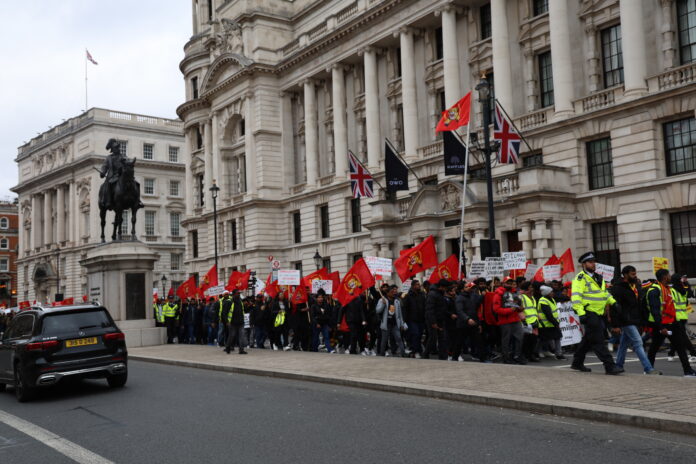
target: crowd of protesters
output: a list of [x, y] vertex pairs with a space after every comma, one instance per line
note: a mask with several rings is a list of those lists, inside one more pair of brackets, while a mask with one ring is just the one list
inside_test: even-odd
[[[441, 280], [434, 284], [413, 280], [406, 292], [398, 286], [385, 283], [371, 288], [344, 306], [322, 291], [310, 295], [307, 303], [291, 304], [285, 291], [272, 298], [263, 295], [245, 296], [237, 291], [209, 299], [159, 300], [153, 307], [158, 324], [167, 327], [168, 343], [205, 344], [222, 347], [229, 353], [235, 347], [244, 355], [247, 349], [296, 350], [374, 356], [396, 356], [457, 361], [500, 362], [508, 364], [538, 363], [545, 358], [562, 360], [578, 346], [563, 346], [559, 310], [572, 308], [571, 283], [527, 281], [523, 277], [454, 282]], [[607, 374], [620, 373], [630, 344], [642, 363], [646, 374], [661, 374], [654, 367], [656, 354], [666, 337], [671, 341], [670, 361], [678, 347], [685, 375], [696, 376], [688, 363], [696, 361], [696, 350], [686, 334], [686, 315], [690, 308], [687, 300], [694, 296], [685, 276], [670, 276], [667, 270], [641, 283], [632, 266], [626, 266], [613, 284], [606, 284], [612, 302], [601, 318], [602, 343], [608, 351], [617, 351], [616, 365], [612, 357]], [[678, 317], [673, 322], [661, 317], [661, 295], [650, 290], [664, 284], [674, 297]], [[594, 319], [581, 315], [582, 324], [590, 324]], [[581, 362], [577, 370], [589, 371]], [[674, 333], [682, 326], [679, 339]], [[643, 348], [648, 342], [650, 347], [647, 353]]]

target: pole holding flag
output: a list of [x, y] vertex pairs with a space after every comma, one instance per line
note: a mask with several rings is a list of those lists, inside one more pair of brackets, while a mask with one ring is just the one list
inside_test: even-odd
[[88, 72], [87, 74], [88, 68], [88, 61], [94, 64], [94, 65], [98, 65], [98, 64], [93, 58], [90, 53], [86, 48], [85, 50], [85, 113], [88, 109]]

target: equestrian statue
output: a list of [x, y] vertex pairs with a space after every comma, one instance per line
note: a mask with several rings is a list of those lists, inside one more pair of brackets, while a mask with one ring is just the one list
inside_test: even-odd
[[120, 143], [115, 139], [110, 139], [105, 148], [111, 152], [107, 157], [99, 171], [101, 178], [106, 178], [99, 191], [99, 205], [101, 224], [101, 243], [105, 242], [104, 230], [107, 210], [113, 211], [115, 215], [113, 225], [112, 240], [122, 240], [121, 226], [123, 221], [122, 214], [124, 210], [131, 210], [131, 239], [136, 240], [135, 224], [137, 210], [144, 206], [140, 200], [140, 186], [134, 177], [134, 167], [136, 159], [130, 159], [120, 153]]

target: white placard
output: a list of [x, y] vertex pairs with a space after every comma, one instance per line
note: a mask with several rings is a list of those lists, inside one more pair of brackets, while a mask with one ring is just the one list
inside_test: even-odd
[[471, 279], [475, 279], [481, 277], [485, 277], [485, 262], [477, 260], [473, 260], [471, 264], [468, 276]]
[[153, 288], [153, 296], [158, 296], [158, 290], [157, 288]]
[[526, 253], [523, 251], [520, 252], [506, 252], [502, 253], [504, 262], [504, 270], [511, 270], [526, 269]]
[[391, 276], [392, 270], [392, 259], [380, 257], [366, 256], [364, 259], [368, 267], [373, 275]]
[[596, 266], [596, 273], [600, 274], [606, 282], [611, 282], [614, 278], [615, 268], [613, 266], [597, 263]]
[[255, 296], [256, 295], [262, 294], [264, 291], [266, 286], [265, 281], [261, 279], [257, 279], [256, 282], [254, 292]]
[[300, 270], [278, 270], [278, 285], [285, 286], [295, 286], [300, 284]]
[[408, 292], [411, 288], [412, 279], [407, 279], [406, 281], [402, 282], [401, 288], [401, 292]]
[[223, 285], [217, 285], [219, 286], [210, 287], [203, 293], [207, 296], [217, 296], [223, 294], [225, 290], [225, 286]]
[[561, 280], [561, 267], [560, 263], [555, 265], [547, 265], [543, 266], [543, 272], [542, 270], [543, 277], [545, 281], [557, 280]]
[[502, 278], [505, 274], [504, 263], [504, 259], [501, 257], [489, 257], [485, 259], [485, 277], [488, 278], [498, 277]]
[[524, 275], [525, 280], [527, 280], [531, 281], [534, 277], [538, 271], [540, 267], [539, 265], [531, 264], [531, 263], [527, 265], [525, 274]]
[[321, 280], [317, 279], [312, 281], [311, 293], [317, 294], [321, 288], [328, 295], [333, 293], [333, 280]]
[[580, 343], [582, 336], [582, 330], [579, 318], [572, 308], [572, 304], [568, 302], [557, 304], [559, 314], [559, 327], [562, 333], [561, 346], [565, 346]]

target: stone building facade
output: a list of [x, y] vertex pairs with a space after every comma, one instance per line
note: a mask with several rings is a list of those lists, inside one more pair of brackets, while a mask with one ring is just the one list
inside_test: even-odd
[[17, 202], [13, 201], [2, 201], [0, 204], [0, 306], [12, 307], [17, 305], [17, 263], [18, 241], [18, 211]]
[[[185, 243], [183, 229], [179, 227], [185, 212], [184, 144], [181, 121], [96, 108], [68, 120], [20, 146], [16, 160], [19, 172], [18, 183], [12, 190], [18, 194], [20, 225], [18, 271], [18, 292], [20, 300], [51, 302], [55, 293], [63, 293], [65, 297], [79, 298], [88, 293], [86, 271], [80, 264], [89, 250], [101, 243], [98, 192], [103, 181], [98, 172], [108, 152], [105, 147], [109, 139], [114, 138], [121, 142], [121, 151], [131, 158], [136, 157], [135, 175], [141, 186], [141, 200], [146, 207], [138, 212], [135, 236], [159, 254], [159, 259], [155, 264], [154, 279], [166, 275], [169, 282], [182, 282], [186, 275], [183, 263]], [[113, 212], [107, 212], [105, 235], [109, 241], [113, 230]], [[124, 238], [130, 238], [130, 216], [124, 213]]]
[[[654, 256], [668, 257], [679, 272], [696, 275], [696, 32], [694, 2], [685, 0], [295, 0], [234, 1], [193, 0], [193, 31], [180, 66], [186, 83], [186, 101], [177, 110], [184, 123], [187, 185], [187, 261], [195, 272], [205, 272], [213, 260], [213, 213], [209, 188], [215, 179], [221, 188], [217, 201], [221, 276], [236, 268], [266, 269], [269, 254], [280, 260], [283, 267], [314, 269], [312, 258], [317, 251], [334, 270], [345, 271], [358, 255], [393, 257], [433, 233], [441, 259], [458, 251], [458, 237], [463, 226], [467, 259], [480, 255], [479, 241], [488, 235], [485, 182], [481, 178], [483, 160], [480, 150], [473, 150], [464, 224], [460, 224], [462, 177], [444, 175], [441, 140], [434, 130], [441, 111], [477, 85], [483, 73], [491, 83], [494, 95], [509, 113], [528, 142], [517, 165], [495, 165], [493, 171], [496, 230], [503, 251], [523, 250], [538, 264], [570, 247], [576, 255], [593, 248], [603, 263], [616, 265], [634, 264], [646, 278]], [[423, 184], [411, 176], [409, 192], [399, 192], [395, 199], [351, 200], [346, 152], [353, 151], [381, 182], [384, 176], [384, 138], [392, 140]], [[481, 106], [475, 103], [471, 130], [481, 138]]]

